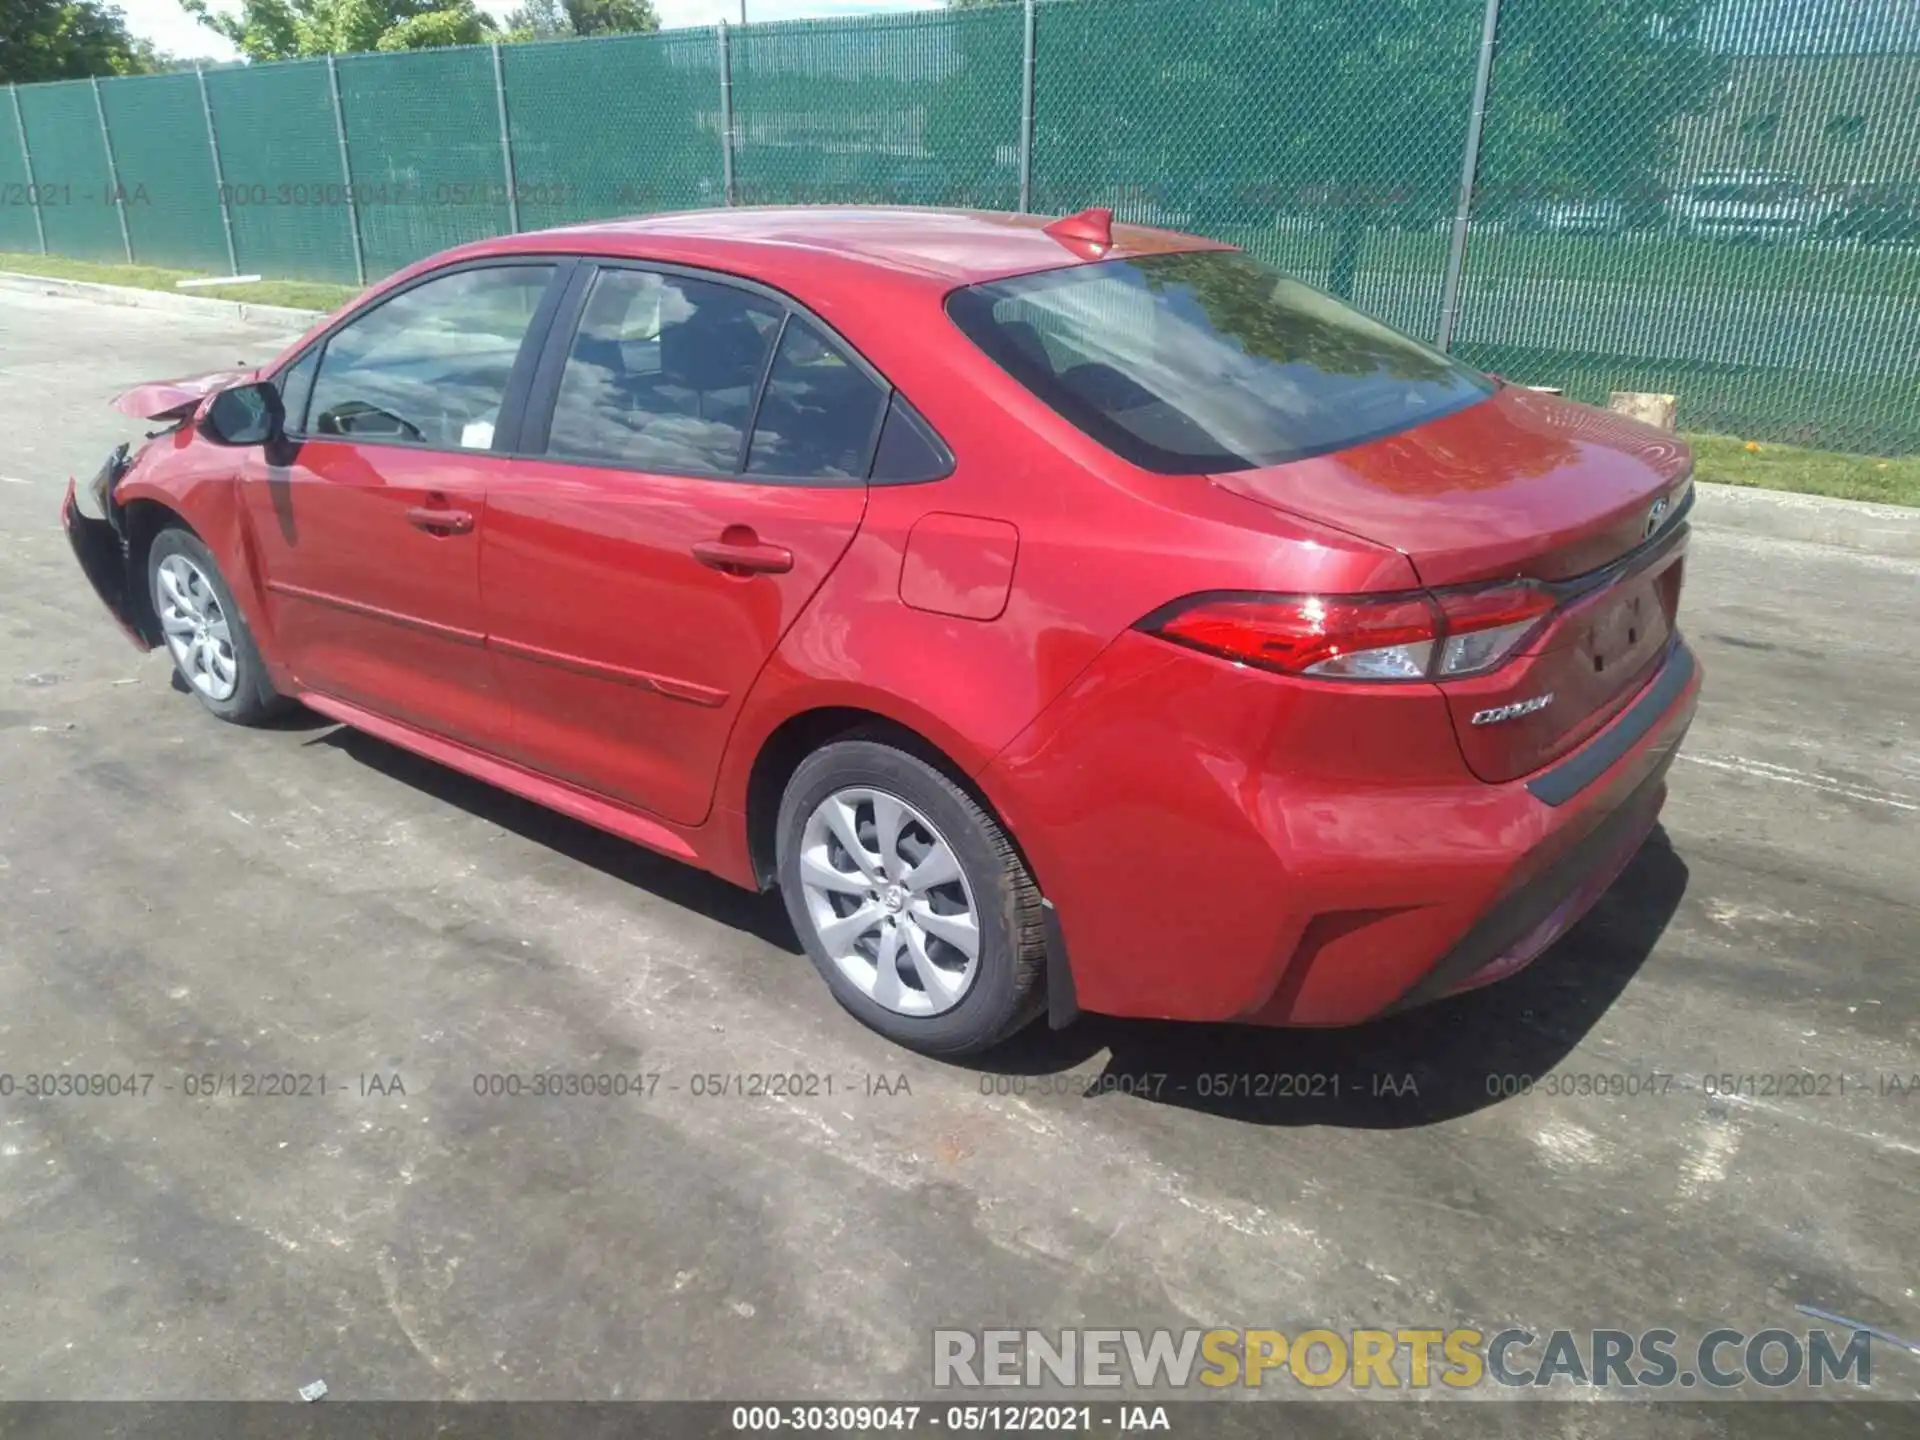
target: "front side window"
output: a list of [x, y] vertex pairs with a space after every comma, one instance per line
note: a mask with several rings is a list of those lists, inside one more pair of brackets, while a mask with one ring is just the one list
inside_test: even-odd
[[596, 278], [561, 377], [549, 431], [547, 453], [562, 458], [607, 462], [652, 471], [688, 474], [735, 474], [741, 467], [754, 406], [784, 315], [784, 307], [733, 286], [674, 275], [625, 269], [602, 271]]
[[823, 480], [864, 479], [886, 392], [813, 325], [795, 316], [786, 323], [756, 418], [747, 468], [749, 474]]
[[1418, 425], [1476, 402], [1492, 392], [1490, 382], [1442, 354], [1237, 251], [1170, 253], [1059, 269], [958, 290], [948, 300], [949, 316], [982, 350], [1062, 416], [1132, 464], [1169, 474], [1221, 473], [1272, 465], [1342, 448]]
[[285, 427], [289, 434], [304, 434], [307, 406], [318, 364], [319, 349], [309, 350], [293, 364], [284, 369], [277, 378], [283, 402]]
[[416, 444], [441, 448], [487, 449], [491, 447], [500, 409], [522, 341], [555, 271], [551, 265], [516, 265], [460, 270], [417, 285], [340, 328], [326, 342], [308, 404], [308, 433], [315, 436]]

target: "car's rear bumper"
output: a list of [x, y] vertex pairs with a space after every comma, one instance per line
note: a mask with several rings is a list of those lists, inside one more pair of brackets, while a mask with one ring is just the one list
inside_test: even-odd
[[1626, 868], [1655, 825], [1666, 794], [1665, 780], [1671, 750], [1639, 787], [1553, 863], [1502, 898], [1391, 1008], [1401, 1010], [1493, 983], [1522, 970], [1577, 923]]
[[1639, 696], [1582, 746], [1540, 772], [1502, 785], [1477, 781], [1462, 764], [1438, 692], [1422, 686], [1359, 701], [1330, 687], [1299, 687], [1133, 635], [1124, 638], [982, 776], [1025, 849], [1057, 918], [1080, 1008], [1108, 1014], [1285, 1025], [1347, 1025], [1499, 979], [1522, 968], [1577, 922], [1623, 870], [1654, 825], [1665, 796], [1665, 775], [1695, 712], [1701, 677], [1697, 661], [1678, 640]]

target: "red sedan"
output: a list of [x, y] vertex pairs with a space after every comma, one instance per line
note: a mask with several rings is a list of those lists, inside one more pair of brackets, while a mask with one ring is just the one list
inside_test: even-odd
[[1700, 678], [1676, 627], [1691, 490], [1686, 449], [1638, 423], [1485, 377], [1223, 244], [1078, 216], [1066, 220], [913, 210], [741, 209], [620, 221], [489, 240], [432, 257], [385, 281], [256, 372], [142, 386], [117, 403], [167, 426], [137, 453], [119, 450], [62, 518], [86, 574], [138, 645], [168, 648], [180, 675], [214, 715], [250, 724], [294, 702], [751, 888], [779, 886], [799, 937], [839, 1002], [901, 1043], [947, 1056], [986, 1048], [1046, 1011], [1315, 1026], [1347, 1025], [1511, 974], [1571, 925], [1619, 873], [1654, 824]]

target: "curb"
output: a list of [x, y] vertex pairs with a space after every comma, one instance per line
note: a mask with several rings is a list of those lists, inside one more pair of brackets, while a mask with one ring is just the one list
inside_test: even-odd
[[85, 299], [100, 303], [246, 321], [294, 325], [303, 331], [325, 316], [326, 312], [178, 294], [174, 292], [152, 290], [0, 271], [0, 289]]
[[[1737, 531], [1772, 538], [1821, 544], [1866, 553], [1902, 558], [1920, 558], [1920, 509], [1697, 481], [1695, 522], [1713, 529]], [[0, 289], [64, 296], [103, 303], [309, 328], [328, 312], [256, 304], [0, 271]]]
[[1771, 538], [1814, 543], [1888, 557], [1920, 559], [1920, 508], [1846, 500], [1791, 492], [1774, 491], [1697, 481], [1694, 521], [1710, 529], [1737, 531]]

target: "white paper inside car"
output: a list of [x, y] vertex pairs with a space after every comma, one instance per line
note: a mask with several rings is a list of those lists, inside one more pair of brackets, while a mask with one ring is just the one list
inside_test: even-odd
[[466, 423], [462, 428], [460, 444], [464, 448], [489, 448], [493, 442], [494, 424], [492, 420], [479, 420]]

